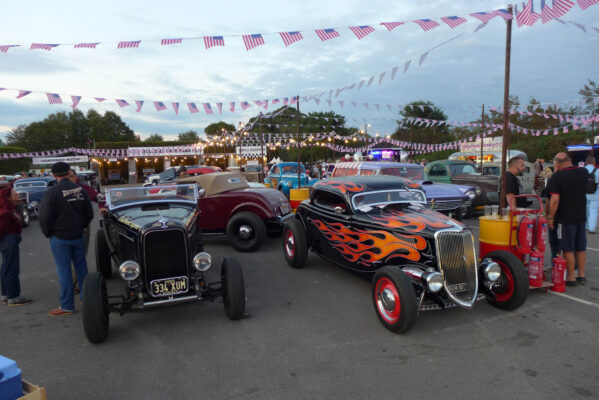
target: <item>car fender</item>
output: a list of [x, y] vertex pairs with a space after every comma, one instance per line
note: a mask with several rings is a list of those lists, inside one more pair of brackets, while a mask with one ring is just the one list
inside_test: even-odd
[[268, 208], [261, 204], [257, 204], [252, 202], [244, 202], [237, 205], [232, 209], [230, 214], [228, 218], [229, 219], [239, 212], [251, 212], [255, 214], [263, 220], [273, 218], [273, 214]]

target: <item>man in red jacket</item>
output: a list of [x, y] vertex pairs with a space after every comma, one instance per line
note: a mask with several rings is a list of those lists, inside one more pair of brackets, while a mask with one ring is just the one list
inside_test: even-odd
[[19, 272], [20, 268], [19, 251], [19, 245], [21, 238], [22, 223], [21, 218], [16, 211], [16, 206], [20, 200], [19, 194], [9, 186], [0, 189], [0, 251], [2, 255], [2, 264], [0, 276], [2, 304], [8, 304], [9, 307], [30, 304], [31, 300], [20, 295], [20, 287]]

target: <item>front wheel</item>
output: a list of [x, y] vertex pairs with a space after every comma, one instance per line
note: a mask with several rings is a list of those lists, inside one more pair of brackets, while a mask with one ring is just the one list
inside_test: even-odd
[[514, 310], [523, 304], [526, 300], [529, 289], [529, 279], [525, 268], [521, 261], [514, 255], [506, 251], [494, 251], [488, 254], [483, 258], [489, 258], [498, 263], [501, 268], [501, 273], [500, 277], [493, 287], [492, 290], [495, 298], [489, 297], [488, 299], [489, 303], [498, 308], [505, 310]]
[[305, 230], [300, 220], [296, 218], [286, 221], [283, 231], [283, 244], [284, 254], [287, 261], [288, 265], [294, 268], [302, 268], [304, 265], [307, 258], [308, 250], [307, 238]]
[[82, 317], [84, 329], [86, 336], [91, 343], [101, 343], [105, 341], [109, 332], [109, 311], [108, 298], [105, 280], [102, 274], [98, 272], [92, 272], [87, 275], [82, 288], [83, 294], [83, 298]]
[[388, 329], [397, 333], [403, 333], [409, 330], [415, 322], [417, 311], [416, 295], [413, 287], [403, 272], [398, 267], [386, 266], [378, 270], [375, 275], [372, 282], [372, 297], [375, 310], [382, 324]]
[[223, 302], [226, 314], [232, 320], [240, 319], [243, 315], [245, 308], [245, 294], [243, 274], [240, 266], [236, 259], [232, 258], [225, 258], [222, 263], [221, 268], [221, 278]]
[[23, 204], [21, 211], [22, 223], [22, 227], [28, 227], [30, 222], [30, 214], [28, 208], [24, 205]]
[[251, 252], [256, 250], [264, 243], [266, 236], [266, 228], [264, 222], [255, 214], [251, 212], [239, 212], [232, 217], [227, 224], [226, 231], [231, 243], [236, 250], [243, 252]]

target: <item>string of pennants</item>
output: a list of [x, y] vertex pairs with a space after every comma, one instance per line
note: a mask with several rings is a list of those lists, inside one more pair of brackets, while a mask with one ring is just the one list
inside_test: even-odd
[[36, 152], [18, 153], [8, 153], [0, 154], [0, 160], [22, 158], [57, 156], [63, 155], [69, 153], [73, 153], [103, 158], [117, 158], [138, 157], [169, 154], [178, 154], [199, 155], [203, 154], [204, 146], [193, 144], [192, 145], [170, 146], [151, 148], [111, 149], [86, 149], [70, 147], [62, 149]]
[[[599, 122], [599, 115], [573, 115], [551, 114], [522, 111], [518, 112], [511, 110], [510, 115], [520, 114], [522, 116], [526, 115], [531, 116], [535, 115], [544, 117], [546, 119], [554, 119], [563, 122], [581, 123], [581, 124], [586, 125], [594, 121]], [[442, 120], [438, 120], [416, 117], [407, 117], [402, 120], [403, 123], [426, 127], [447, 125], [448, 126], [454, 126], [483, 127], [483, 123], [479, 122], [458, 122]], [[497, 127], [501, 128], [504, 124], [495, 124], [485, 123], [484, 127]]]
[[[442, 26], [437, 20], [453, 29], [467, 22], [473, 18], [486, 24], [497, 16], [507, 20], [513, 19], [513, 15], [505, 9], [470, 13], [466, 16], [447, 16], [439, 18], [425, 18], [407, 21], [399, 21], [381, 22], [376, 25], [347, 26], [339, 28], [332, 28], [288, 31], [269, 34], [217, 35], [194, 37], [166, 37], [161, 39], [139, 40], [125, 40], [117, 42], [117, 49], [130, 49], [139, 48], [142, 42], [160, 42], [161, 46], [179, 45], [187, 41], [203, 41], [206, 50], [215, 47], [225, 47], [225, 38], [234, 37], [241, 37], [247, 51], [266, 44], [264, 37], [268, 35], [278, 35], [286, 47], [304, 39], [303, 33], [313, 31], [319, 39], [323, 42], [340, 37], [342, 29], [348, 29], [359, 41], [375, 31], [375, 26], [386, 29], [390, 32], [403, 25], [413, 23], [419, 26], [425, 32]], [[551, 8], [544, 0], [541, 3], [541, 13], [534, 12], [533, 0], [528, 0], [527, 4], [522, 6], [522, 12], [515, 8], [515, 17], [518, 27], [534, 25], [540, 19], [543, 24], [565, 15], [575, 4], [570, 0], [552, 0]], [[114, 42], [99, 41], [101, 42], [49, 43], [31, 43], [28, 49], [49, 51], [60, 46], [71, 46], [75, 49], [95, 49], [100, 45]], [[577, 0], [579, 7], [584, 10], [593, 5], [598, 4], [599, 0]], [[0, 52], [7, 53], [11, 48], [26, 47], [16, 44], [10, 45], [0, 45]]]

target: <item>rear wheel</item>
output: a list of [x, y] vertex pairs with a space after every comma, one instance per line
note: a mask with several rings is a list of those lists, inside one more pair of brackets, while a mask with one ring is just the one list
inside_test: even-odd
[[286, 221], [283, 231], [283, 248], [285, 257], [290, 267], [297, 268], [302, 268], [304, 265], [307, 258], [308, 248], [306, 233], [301, 221], [296, 218]]
[[109, 311], [108, 298], [105, 280], [102, 274], [98, 272], [92, 272], [87, 275], [83, 285], [83, 300], [82, 317], [84, 329], [86, 336], [91, 343], [100, 343], [104, 342], [108, 335], [109, 331]]
[[484, 258], [489, 258], [498, 263], [501, 268], [501, 276], [492, 288], [494, 297], [487, 300], [493, 305], [498, 308], [506, 310], [514, 310], [523, 304], [526, 300], [529, 289], [529, 279], [525, 268], [521, 261], [514, 255], [506, 251], [495, 251], [487, 254]]
[[221, 268], [221, 278], [223, 302], [226, 314], [232, 320], [240, 319], [243, 315], [245, 308], [245, 294], [243, 274], [240, 266], [236, 259], [232, 258], [225, 258], [222, 263]]
[[112, 264], [110, 255], [110, 251], [107, 244], [103, 228], [99, 228], [96, 233], [96, 270], [102, 274], [106, 280], [112, 276]]
[[30, 214], [28, 208], [23, 204], [19, 207], [22, 207], [20, 211], [20, 214], [22, 218], [22, 227], [28, 227], [30, 222]]
[[387, 266], [378, 270], [373, 279], [372, 284], [372, 297], [375, 310], [382, 324], [388, 329], [397, 333], [403, 333], [409, 330], [415, 322], [417, 311], [416, 295], [412, 285], [399, 267]]
[[226, 228], [227, 235], [235, 249], [242, 252], [251, 252], [257, 250], [263, 243], [266, 237], [266, 228], [263, 221], [255, 214], [251, 212], [239, 212], [232, 217], [229, 221]]

